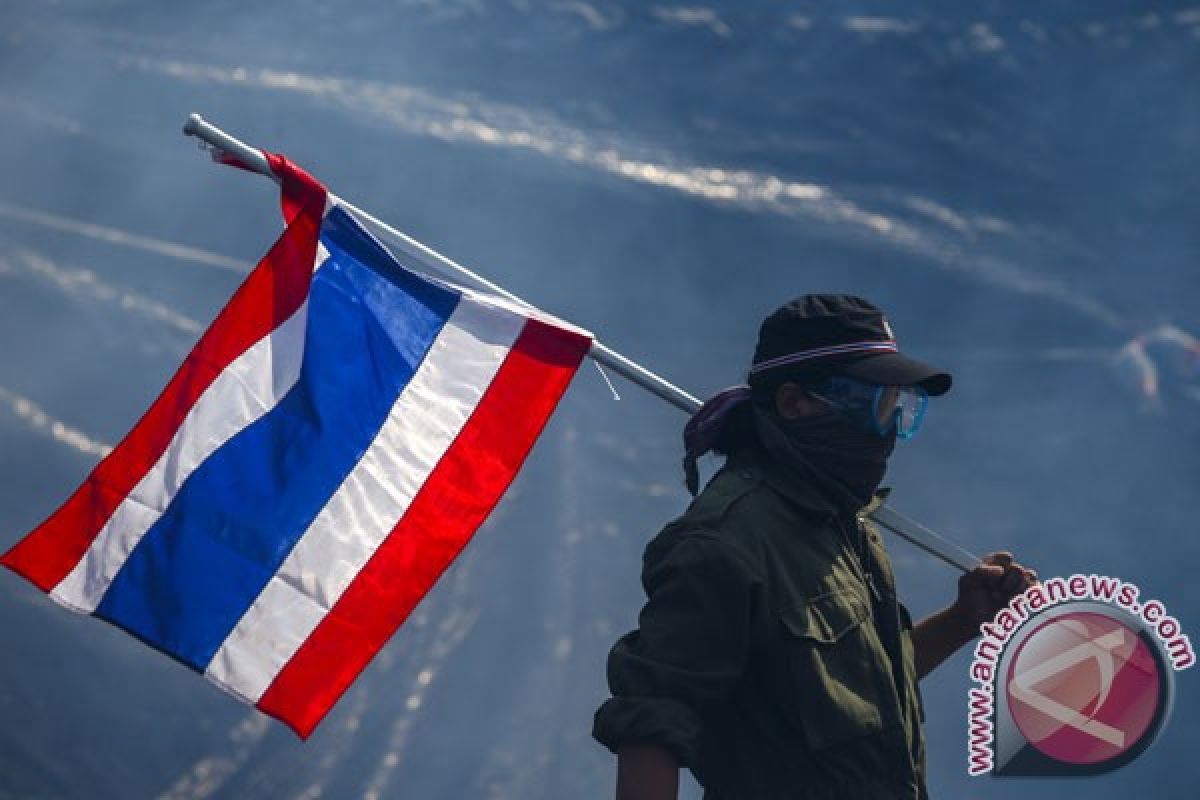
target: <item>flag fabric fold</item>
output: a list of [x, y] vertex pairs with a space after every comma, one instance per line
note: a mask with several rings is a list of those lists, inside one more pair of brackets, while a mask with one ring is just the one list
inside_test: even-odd
[[536, 312], [460, 288], [407, 269], [375, 239], [320, 184], [281, 156], [267, 156], [282, 183], [285, 230], [202, 337], [145, 416], [57, 512], [0, 558], [59, 603], [109, 621], [183, 663], [307, 737], [472, 537], [516, 474], [592, 343], [590, 334]]

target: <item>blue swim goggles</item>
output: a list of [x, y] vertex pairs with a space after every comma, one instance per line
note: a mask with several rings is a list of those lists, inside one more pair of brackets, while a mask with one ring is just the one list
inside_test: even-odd
[[899, 439], [909, 439], [918, 431], [923, 421], [928, 403], [928, 393], [920, 386], [884, 386], [862, 382], [845, 376], [833, 376], [817, 387], [809, 390], [808, 394], [839, 412], [868, 431], [885, 437], [894, 428]]

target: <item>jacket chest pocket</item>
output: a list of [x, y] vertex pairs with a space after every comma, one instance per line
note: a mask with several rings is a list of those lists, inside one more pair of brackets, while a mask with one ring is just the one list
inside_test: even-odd
[[815, 751], [879, 732], [884, 726], [881, 705], [887, 696], [882, 689], [890, 674], [881, 643], [868, 622], [870, 613], [864, 601], [850, 589], [826, 593], [812, 598], [803, 606], [780, 613], [789, 681], [792, 687], [790, 705], [810, 747]]

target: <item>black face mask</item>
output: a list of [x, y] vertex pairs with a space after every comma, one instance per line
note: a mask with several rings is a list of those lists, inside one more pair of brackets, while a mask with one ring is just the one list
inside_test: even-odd
[[755, 412], [759, 435], [769, 452], [792, 470], [810, 479], [836, 504], [848, 512], [856, 511], [870, 502], [886, 471], [887, 461], [895, 446], [896, 438], [894, 430], [885, 436], [863, 430], [836, 413], [823, 414], [787, 420], [766, 409], [756, 407]]

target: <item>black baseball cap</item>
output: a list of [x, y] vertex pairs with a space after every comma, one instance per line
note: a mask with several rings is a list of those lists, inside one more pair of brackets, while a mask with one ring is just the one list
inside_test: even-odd
[[932, 396], [942, 395], [951, 388], [951, 374], [900, 353], [890, 322], [880, 309], [862, 298], [850, 295], [814, 294], [796, 298], [770, 314], [762, 323], [748, 379], [752, 386], [778, 384], [786, 380], [817, 379], [831, 375], [843, 375], [879, 385], [920, 386]]

